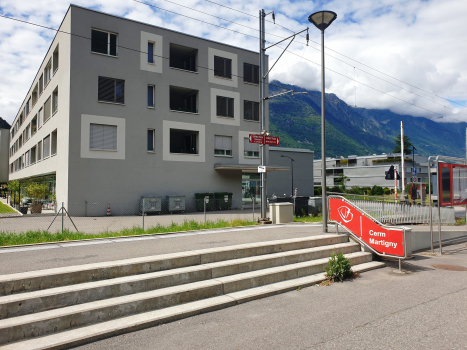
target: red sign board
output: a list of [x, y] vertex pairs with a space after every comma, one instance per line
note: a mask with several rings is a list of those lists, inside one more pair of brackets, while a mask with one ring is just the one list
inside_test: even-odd
[[329, 198], [330, 220], [339, 223], [371, 247], [378, 253], [383, 254], [401, 257], [405, 257], [404, 251], [404, 233], [402, 229], [395, 229], [385, 228], [364, 215], [356, 208], [349, 203], [339, 198]]
[[439, 182], [438, 182], [440, 202], [440, 206], [467, 205], [467, 165], [444, 163], [440, 162], [439, 165], [438, 174]]
[[262, 144], [264, 144], [264, 135], [253, 134], [249, 134], [249, 143]]
[[267, 145], [274, 145], [278, 146], [279, 144], [279, 137], [269, 136], [265, 136], [265, 142], [263, 142]]

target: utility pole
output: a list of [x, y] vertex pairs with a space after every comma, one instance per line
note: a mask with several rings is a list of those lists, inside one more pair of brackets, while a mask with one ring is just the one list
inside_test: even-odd
[[[265, 37], [265, 17], [271, 13], [274, 22], [275, 20], [274, 10], [267, 13], [263, 9], [259, 11], [259, 20], [260, 40], [259, 51], [260, 49], [259, 62], [259, 68], [260, 78], [259, 84], [260, 106], [260, 134], [267, 136], [271, 135], [267, 132], [266, 117], [266, 100], [281, 95], [288, 93], [296, 94], [293, 89], [273, 96], [266, 96], [266, 80], [268, 75], [298, 34], [307, 31], [307, 46], [308, 44], [308, 28], [294, 34], [282, 40], [275, 44], [270, 45], [269, 47], [265, 47], [266, 42]], [[266, 72], [266, 50], [290, 38], [291, 40], [273, 65]], [[267, 206], [266, 200], [267, 188], [267, 177], [266, 172], [261, 172], [261, 217], [260, 222], [269, 223], [267, 216]], [[260, 158], [261, 166], [266, 166], [266, 146], [263, 142], [261, 146], [261, 154]]]
[[405, 200], [405, 185], [404, 187], [405, 181], [405, 171], [404, 152], [404, 136], [403, 123], [401, 120], [401, 166], [402, 182], [401, 199], [404, 200]]

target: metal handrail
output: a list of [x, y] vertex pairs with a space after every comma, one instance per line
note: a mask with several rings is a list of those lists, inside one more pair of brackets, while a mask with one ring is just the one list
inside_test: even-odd
[[345, 198], [341, 196], [335, 195], [329, 195], [328, 198], [328, 209], [326, 213], [328, 222], [333, 223], [342, 227], [343, 228], [359, 241], [359, 243], [365, 246], [371, 250], [376, 254], [380, 256], [385, 257], [395, 258], [400, 260], [402, 259], [400, 256], [396, 256], [378, 252], [354, 233], [338, 222], [333, 220], [329, 220], [330, 200], [331, 198], [335, 198], [340, 199], [349, 204], [363, 215], [382, 227], [389, 230], [398, 230], [402, 229], [403, 232], [404, 255], [403, 259], [407, 258], [407, 254], [406, 233], [407, 230], [411, 231], [411, 229], [403, 226], [399, 227], [395, 227], [386, 225], [380, 222], [367, 213]]

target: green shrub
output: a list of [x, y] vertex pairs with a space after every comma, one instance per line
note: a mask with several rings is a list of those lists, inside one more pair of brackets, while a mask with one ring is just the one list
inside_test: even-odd
[[371, 191], [372, 195], [377, 196], [382, 196], [384, 193], [384, 191], [382, 187], [376, 185], [372, 187]]
[[336, 185], [337, 186], [335, 186], [331, 188], [330, 187], [330, 192], [333, 192], [340, 193], [340, 187]]
[[314, 190], [314, 195], [317, 196], [321, 196], [322, 194], [322, 187], [315, 187]]
[[348, 191], [347, 189], [347, 193], [352, 194], [354, 194], [363, 195], [364, 193], [363, 189], [357, 186], [352, 186]]
[[390, 195], [391, 194], [391, 190], [387, 187], [386, 187], [383, 189], [384, 195]]
[[337, 254], [333, 252], [329, 260], [328, 265], [325, 269], [327, 278], [333, 281], [342, 281], [346, 278], [350, 277], [353, 273], [351, 268], [350, 261], [344, 256], [342, 252]]

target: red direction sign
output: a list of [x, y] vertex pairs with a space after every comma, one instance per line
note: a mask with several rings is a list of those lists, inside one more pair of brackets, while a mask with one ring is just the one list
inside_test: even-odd
[[329, 204], [330, 220], [339, 223], [344, 226], [355, 235], [379, 253], [400, 257], [405, 257], [404, 242], [404, 233], [403, 229], [390, 227], [384, 227], [380, 225], [361, 213], [359, 210], [350, 204], [338, 198], [329, 198]]
[[267, 145], [274, 145], [278, 146], [279, 144], [279, 137], [269, 136], [265, 136], [265, 142], [263, 142]]
[[249, 143], [262, 144], [264, 144], [264, 135], [259, 134], [249, 134]]

